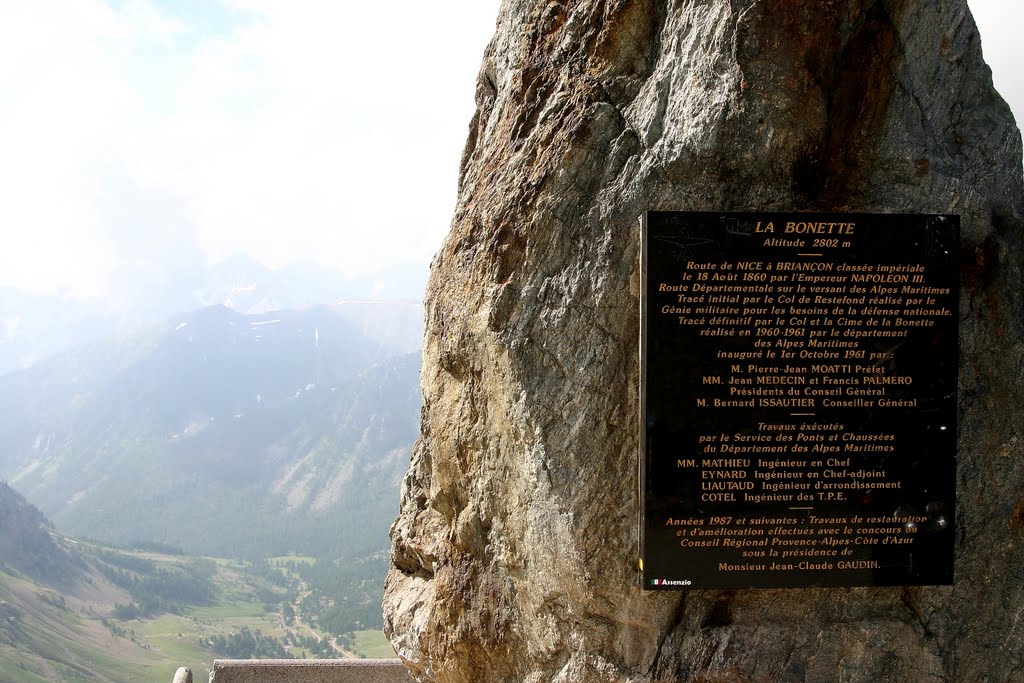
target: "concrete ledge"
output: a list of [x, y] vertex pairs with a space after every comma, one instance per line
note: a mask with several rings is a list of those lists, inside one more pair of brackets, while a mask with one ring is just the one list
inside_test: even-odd
[[399, 659], [347, 659], [329, 660], [323, 659], [289, 660], [256, 659], [252, 660], [215, 660], [209, 683], [412, 683], [413, 680]]

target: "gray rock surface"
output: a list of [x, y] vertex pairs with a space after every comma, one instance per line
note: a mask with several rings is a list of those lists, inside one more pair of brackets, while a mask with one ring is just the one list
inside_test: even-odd
[[[1022, 176], [1020, 135], [1005, 104], [993, 90], [976, 28], [964, 0], [506, 0], [482, 67], [452, 230], [433, 264], [426, 308], [422, 424], [393, 532], [393, 562], [384, 599], [386, 628], [398, 653], [420, 680], [446, 682], [739, 681], [1024, 681], [1024, 601], [1021, 307]], [[962, 219], [961, 388], [957, 578], [955, 587], [646, 593], [638, 588], [638, 215], [651, 210], [815, 210], [958, 213]]]

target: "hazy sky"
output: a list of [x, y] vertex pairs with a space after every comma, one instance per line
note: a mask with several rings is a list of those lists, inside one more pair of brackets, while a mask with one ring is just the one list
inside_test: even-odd
[[365, 271], [402, 261], [428, 262], [446, 231], [454, 205], [458, 161], [474, 106], [475, 77], [497, 14], [498, 0], [390, 0], [386, 3], [317, 0], [0, 0], [0, 222], [4, 234], [0, 257], [0, 283], [47, 291], [63, 283], [84, 294], [131, 286], [132, 278], [168, 261], [182, 266], [245, 251], [272, 267], [310, 259], [351, 271]]
[[[166, 263], [200, 265], [242, 250], [273, 267], [309, 259], [352, 273], [429, 260], [444, 236], [453, 211], [458, 160], [472, 113], [476, 71], [494, 26], [499, 0], [392, 0], [382, 3], [317, 0], [0, 0], [0, 284], [40, 291], [69, 290], [86, 296], [132, 286], [133, 277], [158, 270]], [[1024, 114], [1024, 84], [1016, 29], [1024, 23], [1024, 4], [1018, 0], [971, 0], [997, 84], [1020, 116]]]

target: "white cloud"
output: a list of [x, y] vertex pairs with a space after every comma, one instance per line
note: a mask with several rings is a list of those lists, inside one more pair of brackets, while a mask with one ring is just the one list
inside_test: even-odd
[[[169, 3], [152, 0], [6, 0], [0, 7], [0, 219], [4, 240], [0, 255], [0, 284], [48, 291], [63, 286], [87, 295], [126, 289], [131, 278], [168, 271], [168, 263], [192, 265], [244, 251], [272, 266], [308, 259], [359, 273], [407, 261], [426, 262], [441, 243], [454, 207], [457, 166], [472, 112], [475, 75], [498, 10], [498, 0], [453, 0], [443, 3], [397, 0], [387, 3], [343, 3], [314, 0], [192, 0]], [[1015, 27], [1024, 22], [1024, 5], [1016, 0], [971, 0], [998, 87], [1020, 114], [1024, 109]]]
[[309, 258], [354, 272], [380, 268], [402, 261], [428, 261], [446, 230], [454, 200], [458, 158], [472, 111], [474, 77], [498, 7], [472, 0], [450, 3], [448, 14], [434, 6], [403, 0], [387, 4], [235, 1], [226, 7], [209, 3], [190, 6], [193, 16], [142, 0], [110, 5], [94, 0], [15, 1], [0, 9], [0, 182], [9, 197], [0, 209], [6, 235], [0, 258], [0, 282], [38, 290], [67, 286], [92, 295], [124, 283], [125, 273], [163, 267], [162, 258], [196, 259], [188, 245], [199, 245], [211, 260], [242, 250], [274, 266]]
[[94, 196], [95, 163], [108, 155], [107, 145], [135, 109], [131, 91], [113, 75], [113, 61], [96, 42], [116, 40], [120, 29], [115, 18], [101, 2], [53, 3], [61, 6], [43, 11], [36, 3], [20, 2], [13, 6], [14, 21], [0, 21], [0, 83], [4, 89], [0, 93], [0, 185], [5, 193], [0, 218], [5, 228], [5, 247], [0, 253], [0, 276], [4, 281], [41, 286], [64, 282], [90, 292], [100, 287], [103, 275], [112, 265]]
[[[195, 173], [207, 189], [195, 208], [206, 249], [219, 256], [234, 250], [236, 242], [249, 242], [256, 257], [277, 264], [312, 254], [349, 270], [365, 270], [373, 263], [428, 259], [444, 234], [454, 202], [458, 157], [471, 113], [474, 75], [494, 18], [476, 5], [462, 5], [463, 13], [476, 6], [476, 30], [469, 49], [449, 35], [454, 28], [426, 4], [407, 0], [386, 5], [318, 3], [236, 3], [260, 14], [261, 20], [197, 55], [185, 102], [202, 101], [215, 93], [218, 117], [183, 110], [176, 120], [178, 137], [201, 142], [207, 163]], [[233, 116], [227, 108], [257, 102], [244, 117]], [[250, 78], [254, 68], [262, 76], [256, 84]]]
[[1023, 54], [1019, 42], [1019, 29], [1024, 23], [1024, 4], [1017, 0], [969, 0], [969, 5], [977, 23], [982, 40], [984, 56], [992, 70], [994, 85], [1013, 110], [1019, 128], [1024, 121], [1024, 74], [1020, 67]]

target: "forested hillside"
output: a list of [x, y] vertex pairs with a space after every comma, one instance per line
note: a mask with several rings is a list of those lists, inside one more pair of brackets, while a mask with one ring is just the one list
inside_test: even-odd
[[[313, 570], [320, 563], [312, 557], [291, 556], [252, 563], [218, 558], [194, 557], [151, 543], [132, 548], [106, 546], [65, 537], [32, 505], [6, 484], [0, 484], [0, 667], [0, 681], [26, 683], [102, 680], [122, 683], [169, 680], [177, 666], [189, 666], [201, 674], [216, 657], [324, 657], [377, 655], [383, 645], [382, 635], [363, 625], [379, 598], [364, 599], [354, 584], [330, 584], [338, 592], [328, 599], [298, 568]], [[362, 575], [368, 565], [356, 562], [357, 574]]]
[[0, 377], [0, 410], [9, 418], [0, 423], [0, 472], [69, 533], [115, 543], [160, 542], [195, 552], [255, 559], [292, 552], [365, 556], [383, 548], [385, 530], [396, 509], [397, 486], [415, 436], [418, 414], [418, 358], [367, 338], [352, 322], [328, 308], [245, 316], [219, 306], [183, 316], [129, 338], [82, 347], [26, 370]]
[[218, 305], [177, 317], [133, 335], [81, 347], [0, 378], [0, 476], [45, 511], [45, 515], [7, 484], [0, 485], [0, 680], [53, 681], [81, 679], [139, 680], [140, 672], [171, 672], [176, 665], [202, 666], [217, 656], [348, 656], [382, 652], [380, 597], [387, 564], [387, 529], [397, 510], [398, 487], [417, 430], [419, 354], [409, 353], [406, 309], [360, 301], [357, 314], [347, 306], [244, 315]]

